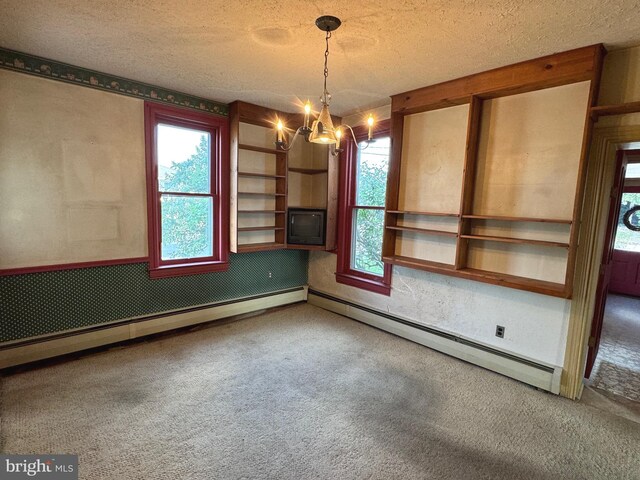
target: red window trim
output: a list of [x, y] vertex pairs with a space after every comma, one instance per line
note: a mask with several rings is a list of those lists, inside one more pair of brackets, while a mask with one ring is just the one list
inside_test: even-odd
[[[149, 274], [151, 278], [161, 278], [228, 270], [229, 245], [229, 128], [228, 119], [182, 108], [157, 104], [152, 102], [145, 102], [145, 143], [147, 190], [149, 265]], [[160, 194], [158, 188], [158, 170], [156, 146], [156, 127], [158, 123], [163, 123], [208, 131], [211, 135], [212, 173], [211, 194], [214, 200], [214, 221], [213, 256], [182, 260], [162, 261], [160, 248], [161, 236], [160, 205]]]
[[[341, 157], [339, 195], [339, 234], [336, 280], [339, 283], [359, 288], [376, 293], [389, 296], [391, 291], [391, 285], [392, 265], [384, 264], [383, 276], [379, 276], [351, 269], [351, 247], [353, 216], [353, 210], [359, 206], [355, 205], [356, 188], [356, 172], [357, 150], [352, 138], [346, 138], [344, 155]], [[386, 120], [377, 124], [372, 138], [390, 136], [390, 121]], [[354, 132], [358, 142], [367, 139], [367, 129], [363, 127], [355, 127]], [[369, 208], [384, 209], [384, 207], [364, 207]]]

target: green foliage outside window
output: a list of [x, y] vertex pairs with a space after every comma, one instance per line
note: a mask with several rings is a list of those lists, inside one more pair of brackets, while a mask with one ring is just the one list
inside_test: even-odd
[[[173, 259], [193, 258], [212, 255], [212, 216], [213, 206], [209, 197], [194, 197], [163, 195], [161, 208], [162, 234], [162, 258], [166, 260]], [[210, 173], [209, 146], [209, 140], [207, 135], [202, 135], [195, 154], [191, 155], [187, 160], [179, 162], [173, 162], [160, 182], [160, 190], [167, 192], [196, 192], [200, 193], [209, 192]]]
[[[363, 209], [358, 209], [354, 212], [353, 241], [352, 246], [353, 250], [352, 257], [353, 268], [377, 275], [383, 275], [384, 265], [381, 258], [382, 254], [382, 240], [384, 228], [384, 214], [383, 210]], [[378, 140], [359, 153], [357, 173], [356, 204], [360, 206], [385, 206], [385, 201], [390, 141], [387, 137]]]

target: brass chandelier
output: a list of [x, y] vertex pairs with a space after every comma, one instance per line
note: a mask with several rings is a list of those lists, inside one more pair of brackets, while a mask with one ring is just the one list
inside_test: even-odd
[[277, 135], [276, 148], [286, 151], [290, 150], [298, 137], [302, 136], [307, 142], [335, 146], [334, 153], [341, 152], [340, 143], [343, 136], [343, 129], [348, 129], [351, 133], [357, 148], [365, 148], [372, 142], [372, 132], [375, 118], [370, 114], [367, 119], [368, 135], [366, 143], [364, 147], [359, 146], [353, 130], [349, 125], [343, 124], [336, 128], [333, 124], [329, 110], [331, 96], [327, 89], [329, 46], [330, 35], [342, 24], [339, 18], [332, 16], [322, 16], [315, 20], [316, 26], [321, 30], [326, 32], [325, 40], [326, 46], [324, 57], [324, 84], [323, 93], [320, 99], [322, 106], [317, 119], [309, 126], [312, 107], [311, 101], [307, 101], [304, 106], [304, 122], [295, 132], [289, 144], [285, 139], [284, 125], [280, 119], [277, 120]]

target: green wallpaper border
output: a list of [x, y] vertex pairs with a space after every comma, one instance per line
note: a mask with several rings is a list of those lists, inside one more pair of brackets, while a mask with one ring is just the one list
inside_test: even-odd
[[199, 97], [168, 89], [64, 63], [0, 47], [0, 68], [72, 84], [146, 100], [188, 108], [224, 116], [228, 116], [228, 105]]

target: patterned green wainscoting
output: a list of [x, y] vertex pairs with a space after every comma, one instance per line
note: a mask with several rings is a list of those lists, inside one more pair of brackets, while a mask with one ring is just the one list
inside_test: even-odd
[[306, 285], [307, 281], [308, 252], [297, 250], [276, 251], [239, 254], [231, 254], [229, 271], [224, 272], [151, 280], [148, 276], [146, 263], [108, 266], [0, 277], [0, 342], [21, 339], [73, 329], [134, 317], [212, 303]]

